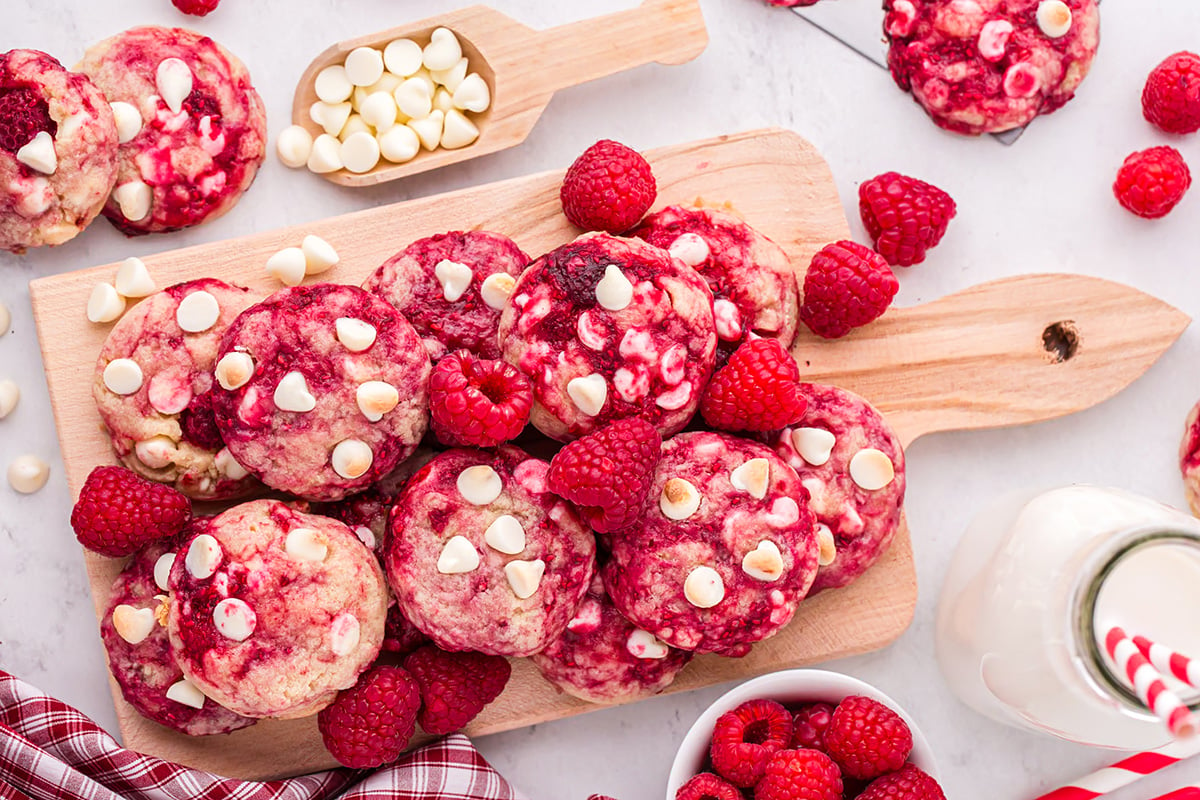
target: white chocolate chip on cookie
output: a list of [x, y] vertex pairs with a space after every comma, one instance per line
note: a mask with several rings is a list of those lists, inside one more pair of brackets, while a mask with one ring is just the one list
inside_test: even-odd
[[220, 314], [220, 306], [215, 296], [206, 291], [196, 291], [188, 295], [181, 300], [176, 312], [176, 320], [181, 329], [189, 333], [197, 333], [207, 331], [218, 321]]
[[94, 323], [104, 323], [111, 322], [117, 319], [124, 313], [126, 306], [126, 301], [111, 284], [103, 283], [97, 283], [93, 288], [87, 304], [87, 318]]
[[221, 561], [223, 554], [220, 544], [214, 537], [208, 534], [200, 534], [192, 540], [185, 558], [185, 566], [190, 575], [197, 580], [203, 580], [212, 576], [215, 572]]
[[484, 534], [484, 541], [491, 548], [508, 555], [515, 555], [521, 553], [526, 548], [526, 537], [523, 527], [518, 519], [510, 515], [502, 515], [489, 525]]
[[338, 340], [351, 352], [363, 352], [370, 348], [375, 341], [377, 334], [376, 328], [368, 322], [354, 318], [342, 317], [335, 320], [335, 329]]
[[193, 396], [190, 379], [187, 375], [173, 369], [155, 375], [150, 379], [147, 395], [150, 405], [158, 412], [168, 416], [178, 414], [188, 407], [192, 400]]
[[818, 543], [818, 566], [827, 566], [833, 563], [836, 558], [836, 540], [830, 528], [822, 523], [818, 523], [814, 529]]
[[285, 552], [295, 560], [305, 562], [323, 562], [328, 554], [328, 545], [324, 536], [319, 532], [311, 528], [299, 527], [289, 531], [285, 539]]
[[193, 73], [186, 63], [181, 59], [173, 57], [165, 59], [158, 64], [156, 71], [156, 88], [159, 95], [172, 113], [178, 114], [182, 108], [182, 104], [191, 92], [193, 87]]
[[226, 390], [235, 390], [248, 383], [253, 374], [255, 367], [252, 357], [247, 353], [235, 350], [224, 355], [218, 362], [214, 370], [214, 376], [222, 388]]
[[19, 162], [36, 171], [50, 176], [56, 172], [58, 163], [53, 138], [47, 131], [41, 131], [17, 151], [16, 158]]
[[597, 283], [595, 292], [596, 298], [600, 306], [610, 311], [619, 311], [625, 309], [632, 302], [633, 292], [633, 285], [616, 264], [610, 264], [605, 269], [604, 277]]
[[256, 629], [257, 619], [255, 612], [246, 602], [238, 598], [225, 598], [217, 603], [213, 611], [213, 620], [217, 631], [227, 638], [239, 642], [244, 641], [252, 635]]
[[356, 392], [356, 401], [359, 409], [370, 422], [379, 422], [385, 414], [395, 408], [399, 401], [399, 394], [397, 389], [392, 385], [382, 381], [368, 381], [360, 384]]
[[169, 577], [177, 556], [173, 551], [161, 555], [156, 561], [153, 570], [153, 575], [156, 586], [163, 592], [169, 591]]
[[742, 324], [740, 311], [734, 303], [724, 298], [719, 298], [714, 303], [714, 317], [717, 333], [720, 339], [727, 341], [737, 341], [742, 336]]
[[480, 293], [485, 303], [494, 310], [502, 310], [515, 288], [516, 282], [512, 276], [506, 273], [493, 273], [484, 280], [481, 286]]
[[117, 186], [112, 193], [112, 198], [117, 204], [122, 214], [127, 220], [135, 222], [143, 219], [149, 214], [153, 200], [153, 191], [149, 185], [140, 180], [136, 179]]
[[121, 101], [117, 101], [110, 104], [116, 125], [119, 145], [130, 141], [138, 135], [142, 128], [143, 123], [140, 111], [132, 104]]
[[655, 401], [658, 406], [668, 411], [681, 409], [690, 402], [692, 395], [692, 384], [689, 382], [682, 382], [669, 391], [658, 396]]
[[567, 393], [577, 408], [584, 414], [588, 416], [597, 416], [603, 408], [607, 398], [607, 385], [603, 376], [593, 372], [587, 376], [574, 378], [567, 382]]
[[458, 490], [466, 500], [474, 505], [483, 506], [490, 504], [498, 498], [503, 488], [501, 478], [491, 466], [484, 464], [466, 468], [459, 475], [456, 481], [456, 485]]
[[668, 252], [688, 266], [695, 267], [704, 263], [710, 256], [711, 250], [706, 240], [695, 233], [684, 233], [675, 239], [668, 248]]
[[1039, 27], [1048, 38], [1060, 38], [1068, 33], [1072, 24], [1072, 10], [1063, 0], [1043, 0], [1039, 4], [1037, 11], [1037, 22]]
[[152, 294], [156, 288], [155, 284], [144, 262], [136, 257], [131, 257], [124, 260], [116, 272], [115, 285], [116, 291], [125, 298], [140, 298]]
[[519, 560], [510, 562], [504, 567], [505, 574], [510, 586], [517, 598], [524, 600], [534, 595], [538, 589], [546, 567], [545, 562], [540, 559], [531, 561]]
[[129, 604], [120, 604], [113, 609], [112, 616], [112, 623], [115, 631], [126, 642], [132, 645], [137, 645], [144, 641], [156, 627], [156, 622], [153, 609], [149, 608], [139, 609]]
[[698, 608], [705, 609], [714, 607], [724, 599], [725, 591], [723, 581], [719, 573], [711, 567], [702, 565], [691, 570], [684, 582], [684, 594], [689, 603]]
[[746, 492], [756, 499], [765, 499], [769, 483], [769, 461], [765, 458], [752, 458], [733, 470], [730, 475], [731, 483], [735, 489]]
[[781, 552], [776, 544], [768, 539], [761, 540], [755, 550], [747, 552], [743, 558], [742, 563], [743, 572], [753, 579], [769, 583], [778, 581], [783, 575], [784, 564]]
[[699, 508], [701, 501], [700, 495], [695, 486], [688, 481], [680, 478], [671, 478], [666, 481], [663, 487], [659, 503], [662, 513], [670, 519], [678, 521], [690, 518]]
[[977, 44], [981, 56], [986, 60], [994, 62], [1001, 60], [1004, 56], [1008, 42], [1014, 30], [1012, 23], [1006, 20], [999, 19], [987, 22], [983, 27], [980, 32]]
[[894, 464], [890, 458], [880, 450], [872, 448], [864, 448], [856, 453], [852, 458], [849, 465], [849, 472], [854, 483], [864, 490], [873, 491], [883, 488], [892, 482], [895, 476]]
[[374, 454], [370, 446], [361, 440], [353, 439], [347, 439], [338, 443], [333, 449], [330, 460], [333, 470], [340, 476], [349, 480], [357, 479], [366, 473], [373, 463]]
[[165, 698], [192, 708], [199, 709], [203, 708], [206, 697], [196, 686], [185, 678], [183, 678], [168, 687], [165, 693]]
[[438, 572], [444, 574], [459, 574], [471, 572], [478, 568], [480, 561], [479, 555], [474, 546], [465, 536], [457, 535], [447, 541], [438, 559], [437, 566]]
[[106, 387], [115, 394], [125, 396], [136, 393], [142, 386], [144, 381], [143, 373], [139, 365], [130, 358], [118, 358], [110, 362], [103, 371], [103, 381]]
[[637, 658], [655, 660], [665, 658], [669, 652], [669, 647], [648, 631], [638, 628], [631, 632], [627, 638], [626, 645], [627, 652]]
[[804, 461], [813, 466], [822, 466], [828, 462], [836, 442], [836, 436], [831, 432], [822, 428], [805, 427], [793, 430], [791, 436], [793, 445]]
[[442, 288], [444, 299], [448, 302], [457, 302], [469, 288], [473, 278], [472, 268], [462, 263], [444, 259], [436, 264], [434, 269], [435, 275]]
[[361, 627], [358, 618], [349, 612], [344, 612], [333, 619], [331, 626], [330, 635], [330, 646], [334, 655], [340, 657], [348, 655], [358, 647], [361, 637]]
[[230, 480], [238, 481], [247, 477], [249, 473], [234, 457], [227, 447], [224, 447], [217, 452], [214, 458], [214, 463], [220, 473]]
[[137, 458], [141, 463], [152, 469], [162, 469], [171, 464], [177, 451], [176, 442], [166, 435], [157, 435], [148, 439], [140, 441], [135, 444], [134, 451]]
[[313, 411], [316, 406], [316, 399], [310, 391], [304, 374], [298, 371], [292, 371], [285, 374], [279, 381], [273, 394], [273, 401], [278, 410], [291, 412], [306, 413]]

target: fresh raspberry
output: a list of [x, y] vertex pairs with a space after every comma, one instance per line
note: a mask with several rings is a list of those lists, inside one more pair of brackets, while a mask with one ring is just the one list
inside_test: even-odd
[[807, 410], [807, 402], [799, 390], [799, 370], [795, 361], [777, 340], [764, 338], [745, 341], [731, 356], [727, 364], [715, 373], [702, 398], [700, 410], [705, 421], [712, 427], [727, 431], [764, 431], [781, 429], [799, 420]]
[[493, 447], [518, 436], [528, 421], [533, 402], [532, 390], [526, 377], [513, 366], [503, 361], [481, 359], [466, 351], [459, 351], [443, 357], [433, 370], [430, 385], [430, 399], [433, 429], [439, 440], [448, 445]]
[[945, 794], [936, 780], [914, 765], [906, 764], [898, 771], [876, 779], [858, 796], [860, 800], [945, 800]]
[[912, 749], [913, 739], [908, 726], [892, 709], [868, 697], [852, 696], [844, 699], [835, 710], [825, 736], [826, 750], [847, 776], [863, 779], [870, 779], [898, 770], [906, 761]]
[[215, 10], [219, 4], [220, 0], [171, 0], [173, 5], [180, 11], [185, 14], [201, 17], [205, 16]]
[[836, 764], [826, 754], [810, 749], [788, 749], [779, 751], [770, 757], [766, 764], [764, 777], [755, 787], [754, 794], [755, 800], [841, 800], [843, 785], [841, 773]]
[[887, 172], [861, 184], [859, 191], [861, 217], [878, 253], [891, 265], [909, 266], [924, 261], [927, 250], [937, 245], [945, 234], [949, 222], [956, 215], [956, 204], [946, 192], [926, 182], [894, 172]]
[[683, 784], [677, 791], [675, 800], [743, 800], [742, 795], [736, 787], [714, 774], [705, 772], [696, 775]]
[[847, 334], [852, 329], [873, 321], [885, 312], [899, 288], [897, 279], [883, 257], [866, 247], [851, 241], [840, 241], [825, 247], [814, 255], [805, 277], [800, 317], [816, 335], [826, 338], [838, 338]]
[[45, 131], [54, 136], [57, 131], [57, 126], [50, 116], [47, 103], [37, 91], [31, 88], [15, 88], [0, 91], [0, 148], [15, 155], [23, 146], [27, 144], [39, 133]]
[[711, 746], [711, 761], [717, 773], [738, 787], [752, 787], [762, 779], [769, 757], [789, 746], [792, 734], [792, 716], [782, 705], [772, 700], [757, 699], [748, 701], [719, 717], [714, 727]]
[[178, 534], [191, 517], [191, 501], [172, 487], [150, 481], [121, 466], [103, 466], [93, 469], [87, 478], [71, 514], [71, 524], [80, 543], [90, 550], [111, 557], [122, 557], [132, 553], [149, 542]]
[[825, 752], [825, 733], [830, 723], [835, 706], [825, 703], [812, 703], [800, 707], [793, 718], [793, 735], [791, 741], [791, 747], [795, 749], [813, 749]]
[[429, 642], [428, 637], [407, 619], [396, 603], [388, 608], [385, 623], [385, 632], [382, 644], [382, 650], [402, 656], [406, 656]]
[[1169, 146], [1157, 146], [1128, 155], [1120, 168], [1113, 186], [1114, 194], [1122, 206], [1136, 215], [1146, 218], [1160, 218], [1169, 213], [1182, 198], [1192, 182], [1188, 167], [1179, 151]]
[[446, 652], [433, 645], [425, 645], [412, 653], [404, 660], [404, 666], [414, 677], [419, 687], [423, 706], [419, 716], [420, 726], [431, 735], [444, 735], [460, 730], [473, 720], [484, 708], [501, 694], [511, 675], [511, 666], [505, 658], [473, 652]]
[[585, 230], [605, 231], [616, 234], [629, 230], [637, 223], [656, 199], [656, 184], [650, 165], [641, 154], [622, 144], [611, 140], [601, 140], [587, 149], [568, 169], [561, 188], [560, 197], [565, 215], [572, 224]]
[[607, 533], [630, 527], [644, 518], [648, 499], [661, 449], [661, 437], [655, 427], [637, 416], [620, 420], [564, 446], [551, 460], [547, 480], [550, 490], [575, 504], [586, 521], [596, 532]]
[[186, 408], [180, 413], [179, 422], [184, 440], [197, 446], [212, 451], [218, 451], [224, 447], [224, 441], [217, 427], [212, 406], [212, 395], [209, 391], [194, 397]]
[[373, 768], [395, 761], [401, 754], [413, 735], [421, 700], [416, 681], [405, 669], [392, 665], [376, 665], [363, 673], [352, 688], [340, 692], [332, 704], [319, 712], [317, 723], [325, 746], [339, 763], [351, 768]]
[[1142, 103], [1145, 118], [1165, 132], [1177, 134], [1186, 134], [1200, 130], [1200, 55], [1185, 51], [1181, 51], [1168, 57], [1150, 72], [1143, 90]]

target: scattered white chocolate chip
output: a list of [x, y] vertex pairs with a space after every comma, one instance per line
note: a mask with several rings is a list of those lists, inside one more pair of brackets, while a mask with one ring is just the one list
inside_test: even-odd
[[216, 453], [214, 460], [215, 465], [220, 473], [230, 480], [238, 481], [247, 477], [249, 473], [234, 457], [226, 446]]
[[129, 395], [138, 391], [144, 383], [143, 373], [139, 365], [130, 358], [119, 358], [108, 363], [103, 372], [103, 381], [106, 387], [115, 394], [123, 396]]
[[442, 288], [444, 299], [449, 302], [455, 302], [459, 300], [469, 287], [473, 278], [472, 268], [462, 263], [444, 259], [435, 264], [434, 273]]
[[193, 87], [193, 75], [191, 70], [182, 59], [173, 57], [165, 59], [159, 63], [156, 72], [156, 87], [159, 95], [172, 113], [178, 114], [182, 108], [182, 104], [191, 92]]
[[465, 536], [457, 535], [447, 541], [438, 559], [437, 566], [438, 572], [444, 574], [459, 574], [471, 572], [478, 568], [480, 561], [480, 557], [473, 544]]
[[357, 479], [366, 473], [370, 468], [373, 462], [374, 454], [370, 446], [365, 442], [355, 439], [345, 439], [337, 444], [333, 449], [330, 460], [333, 470], [340, 476], [349, 480]]
[[369, 86], [377, 82], [381, 77], [384, 71], [384, 60], [381, 52], [371, 47], [362, 46], [354, 49], [346, 57], [344, 67], [345, 76], [354, 86]]
[[849, 466], [849, 472], [854, 483], [864, 490], [871, 491], [881, 489], [891, 483], [895, 476], [894, 466], [890, 458], [880, 450], [873, 448], [864, 448], [856, 453], [851, 459]]
[[818, 566], [827, 566], [832, 564], [836, 557], [836, 540], [830, 528], [822, 523], [818, 523], [814, 529], [818, 544]]
[[1043, 0], [1039, 4], [1037, 11], [1037, 22], [1039, 27], [1045, 35], [1051, 38], [1060, 38], [1069, 32], [1072, 24], [1072, 12], [1069, 6], [1062, 0]]
[[206, 697], [196, 686], [185, 678], [184, 678], [169, 686], [165, 693], [166, 698], [175, 702], [197, 709], [203, 708]]
[[182, 330], [189, 333], [197, 333], [207, 331], [218, 321], [220, 314], [220, 306], [215, 296], [208, 292], [202, 290], [193, 292], [181, 300], [176, 312], [176, 321]]
[[466, 500], [474, 505], [483, 506], [490, 504], [498, 498], [503, 488], [501, 478], [491, 466], [484, 464], [469, 467], [463, 470], [455, 481], [458, 490]]
[[115, 320], [123, 314], [126, 306], [125, 298], [110, 284], [104, 283], [98, 283], [93, 288], [87, 304], [87, 318], [94, 323], [107, 323]]
[[123, 144], [132, 140], [140, 132], [143, 123], [140, 111], [132, 104], [121, 101], [117, 101], [110, 104], [115, 121], [118, 138], [118, 143]]
[[16, 491], [23, 494], [31, 494], [43, 488], [49, 477], [49, 467], [47, 463], [35, 455], [25, 454], [17, 457], [10, 463], [7, 472], [7, 476], [10, 486]]
[[433, 98], [433, 108], [441, 111], [445, 113], [455, 108], [452, 94], [443, 86], [439, 86], [434, 93]]
[[414, 119], [407, 123], [408, 127], [415, 132], [424, 148], [431, 151], [437, 148], [441, 141], [445, 118], [445, 114], [439, 110], [434, 110], [426, 117], [422, 119]]
[[330, 631], [330, 646], [334, 655], [340, 657], [348, 655], [354, 651], [360, 643], [361, 633], [360, 624], [356, 616], [348, 612], [344, 612], [333, 619]]
[[605, 269], [604, 275], [597, 284], [595, 292], [596, 298], [600, 306], [610, 311], [621, 311], [631, 303], [633, 295], [633, 285], [616, 264], [610, 264]]
[[731, 483], [735, 489], [746, 492], [756, 499], [765, 499], [769, 483], [769, 461], [765, 458], [752, 458], [733, 470], [730, 475]]
[[420, 152], [421, 142], [416, 132], [407, 125], [395, 125], [377, 137], [382, 157], [391, 163], [405, 163], [411, 160]]
[[517, 598], [524, 600], [534, 595], [537, 591], [545, 571], [546, 565], [540, 558], [532, 561], [520, 560], [512, 561], [505, 565], [504, 571], [509, 584]]
[[711, 254], [711, 250], [706, 240], [695, 233], [685, 233], [677, 237], [668, 248], [668, 252], [688, 266], [695, 267], [705, 262]]
[[310, 132], [302, 126], [296, 125], [291, 125], [282, 130], [276, 140], [276, 151], [279, 158], [284, 165], [291, 168], [298, 168], [306, 165], [312, 153], [313, 147], [313, 138]]
[[822, 428], [804, 427], [793, 430], [791, 436], [793, 445], [804, 461], [813, 466], [822, 466], [828, 462], [836, 442], [836, 436], [831, 432]]
[[302, 413], [308, 413], [316, 408], [316, 399], [310, 391], [304, 374], [298, 371], [290, 371], [283, 376], [278, 383], [273, 394], [273, 400], [276, 407], [283, 411]]
[[359, 409], [370, 422], [379, 422], [384, 415], [396, 407], [399, 401], [398, 389], [390, 384], [382, 381], [368, 381], [359, 385], [356, 391], [356, 401]]
[[18, 385], [12, 379], [2, 379], [0, 382], [0, 419], [7, 417], [15, 408], [19, 402], [20, 393]]
[[165, 435], [156, 435], [147, 439], [139, 441], [134, 445], [134, 451], [138, 461], [152, 469], [161, 469], [171, 464], [177, 450], [174, 440]]
[[112, 623], [115, 631], [126, 642], [133, 645], [139, 644], [145, 640], [154, 629], [157, 624], [153, 609], [149, 608], [140, 609], [127, 604], [120, 604], [113, 609], [112, 616]]
[[453, 91], [453, 106], [461, 110], [479, 113], [484, 111], [490, 106], [490, 90], [485, 80], [477, 73], [471, 73], [465, 77], [459, 85]]
[[219, 360], [214, 370], [214, 375], [222, 388], [231, 391], [239, 388], [248, 383], [253, 374], [255, 365], [251, 356], [247, 353], [235, 350], [228, 353]]
[[213, 620], [217, 631], [227, 638], [239, 642], [244, 641], [252, 635], [256, 628], [257, 620], [255, 612], [249, 605], [239, 598], [225, 598], [217, 603], [213, 611]]
[[305, 257], [305, 275], [313, 275], [323, 273], [339, 263], [340, 258], [337, 252], [327, 241], [313, 234], [309, 234], [302, 239], [301, 250]]
[[328, 554], [328, 546], [325, 537], [317, 531], [310, 528], [300, 527], [290, 530], [285, 539], [285, 551], [289, 556], [298, 561], [309, 562], [323, 562]]
[[441, 146], [447, 149], [456, 149], [467, 146], [478, 139], [479, 133], [479, 128], [458, 109], [452, 109], [444, 113], [443, 130], [440, 141]]
[[306, 165], [309, 170], [315, 173], [321, 174], [333, 172], [342, 168], [341, 155], [341, 143], [335, 136], [328, 134], [320, 134], [313, 142], [311, 151]]
[[359, 106], [359, 112], [363, 121], [380, 133], [385, 132], [397, 124], [397, 104], [392, 94], [386, 91], [377, 91], [368, 95]]
[[386, 68], [389, 72], [401, 77], [407, 77], [413, 75], [421, 68], [423, 61], [422, 47], [411, 39], [398, 39], [388, 43], [383, 52], [383, 57]]
[[321, 101], [331, 104], [343, 102], [350, 98], [354, 88], [343, 65], [331, 65], [321, 70], [317, 75], [314, 81], [314, 89], [316, 94]]
[[449, 93], [453, 94], [465, 79], [467, 75], [469, 67], [468, 59], [464, 57], [459, 59], [453, 66], [443, 70], [430, 70], [429, 74], [433, 81], [446, 89]]
[[688, 481], [680, 478], [670, 478], [664, 484], [659, 503], [661, 512], [670, 519], [678, 521], [691, 517], [699, 508], [701, 501], [700, 495], [695, 486]]
[[153, 570], [153, 574], [156, 586], [163, 592], [169, 591], [169, 577], [176, 559], [176, 554], [172, 552], [168, 552], [161, 555], [156, 561]]
[[684, 594], [689, 603], [698, 608], [705, 609], [713, 607], [720, 603], [724, 598], [725, 590], [722, 578], [716, 570], [708, 566], [699, 566], [690, 571], [684, 583]]
[[266, 263], [266, 273], [287, 286], [297, 286], [302, 282], [307, 272], [307, 259], [303, 250], [298, 247], [288, 247], [280, 250], [271, 256]]
[[128, 298], [140, 298], [152, 294], [156, 288], [155, 284], [145, 264], [139, 257], [129, 257], [124, 260], [117, 271], [115, 281], [115, 289], [122, 296]]
[[597, 416], [603, 408], [607, 398], [607, 384], [603, 376], [595, 372], [587, 376], [574, 378], [567, 382], [567, 393], [577, 408], [584, 414], [588, 416]]
[[526, 536], [521, 522], [511, 515], [502, 515], [489, 525], [484, 534], [484, 540], [487, 545], [499, 552], [510, 555], [515, 555], [523, 552], [526, 546]]
[[112, 193], [112, 198], [117, 204], [122, 214], [127, 220], [135, 222], [145, 218], [150, 212], [153, 199], [153, 191], [149, 185], [140, 180], [136, 179], [117, 186]]
[[43, 174], [52, 175], [57, 171], [57, 156], [55, 151], [53, 138], [47, 131], [40, 131], [31, 140], [19, 149], [16, 154], [16, 159], [23, 164]]
[[190, 575], [197, 580], [205, 580], [214, 574], [221, 561], [223, 555], [221, 546], [215, 538], [209, 534], [200, 534], [193, 539], [185, 556], [185, 566]]
[[480, 292], [485, 303], [494, 310], [502, 310], [510, 297], [516, 285], [515, 279], [506, 273], [493, 273], [483, 281]]
[[9, 332], [11, 325], [11, 314], [7, 306], [2, 302], [0, 302], [0, 336], [2, 336]]
[[987, 22], [982, 28], [979, 35], [977, 45], [981, 56], [987, 60], [995, 62], [1000, 60], [1004, 57], [1007, 45], [1013, 31], [1013, 25], [1008, 20], [998, 19]]
[[430, 44], [423, 49], [422, 61], [425, 67], [431, 70], [445, 70], [455, 65], [462, 57], [461, 45], [453, 32], [447, 28], [441, 27], [434, 30], [431, 36]]
[[359, 131], [348, 136], [341, 145], [340, 157], [344, 168], [353, 173], [362, 174], [370, 171], [377, 165], [380, 159], [380, 150], [376, 138], [370, 133], [366, 131]]
[[636, 658], [656, 660], [664, 658], [669, 654], [669, 647], [648, 631], [638, 628], [631, 632], [627, 638], [626, 647], [627, 651]]
[[369, 323], [355, 318], [342, 317], [335, 320], [335, 329], [338, 340], [349, 350], [353, 352], [364, 352], [372, 346], [376, 338], [377, 332], [375, 327]]
[[406, 80], [397, 87], [393, 94], [394, 106], [398, 108], [400, 112], [410, 119], [418, 120], [429, 116], [432, 110], [433, 91], [425, 80], [415, 77]]
[[776, 544], [768, 539], [761, 540], [755, 550], [747, 552], [742, 561], [742, 568], [744, 573], [753, 579], [769, 583], [777, 581], [782, 577], [784, 565], [781, 552]]

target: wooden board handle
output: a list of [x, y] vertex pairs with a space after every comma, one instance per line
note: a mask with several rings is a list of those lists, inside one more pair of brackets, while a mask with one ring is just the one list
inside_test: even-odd
[[836, 341], [821, 341], [804, 330], [794, 349], [804, 379], [843, 386], [868, 397], [889, 418], [905, 445], [930, 432], [1002, 427], [1056, 418], [1096, 405], [1132, 383], [1166, 351], [1191, 321], [1185, 313], [1162, 301], [1119, 283], [1080, 275], [1044, 274], [1020, 276], [986, 283], [924, 305], [891, 310], [878, 321]]

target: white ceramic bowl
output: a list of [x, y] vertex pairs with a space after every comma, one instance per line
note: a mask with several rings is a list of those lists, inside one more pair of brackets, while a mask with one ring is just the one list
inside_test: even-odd
[[749, 700], [763, 698], [776, 700], [782, 703], [827, 702], [835, 705], [847, 696], [866, 696], [886, 705], [898, 713], [911, 730], [914, 744], [909, 760], [936, 779], [937, 775], [935, 760], [928, 742], [911, 717], [890, 697], [868, 684], [849, 676], [822, 670], [798, 669], [771, 673], [741, 684], [720, 697], [701, 715], [688, 731], [676, 754], [668, 781], [666, 800], [673, 800], [680, 786], [703, 769], [715, 723], [720, 716]]

